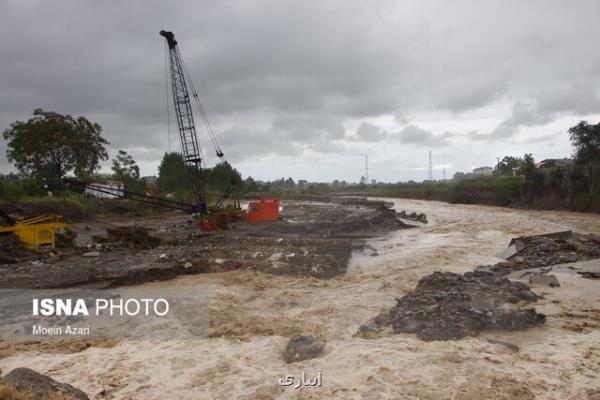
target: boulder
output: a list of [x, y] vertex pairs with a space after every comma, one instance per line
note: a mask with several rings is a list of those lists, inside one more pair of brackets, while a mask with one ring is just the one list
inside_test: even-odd
[[319, 338], [311, 335], [299, 335], [292, 338], [288, 343], [283, 353], [283, 357], [288, 364], [291, 363], [319, 357], [324, 352], [325, 342]]
[[89, 400], [88, 396], [80, 390], [68, 384], [58, 382], [49, 377], [28, 368], [18, 368], [13, 370], [1, 379], [0, 383], [7, 385], [12, 386], [18, 390], [31, 393], [33, 398], [37, 400], [49, 400], [58, 395], [63, 395], [67, 398], [71, 398], [77, 400]]
[[531, 275], [529, 278], [529, 283], [532, 285], [544, 286], [555, 287], [560, 287], [559, 281], [558, 280], [555, 275], [551, 274], [546, 274], [548, 275]]

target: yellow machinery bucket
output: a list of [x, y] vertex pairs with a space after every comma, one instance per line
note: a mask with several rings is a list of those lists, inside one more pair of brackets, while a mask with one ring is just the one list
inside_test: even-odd
[[16, 222], [14, 226], [0, 227], [0, 233], [15, 233], [23, 243], [28, 247], [38, 251], [51, 251], [56, 247], [55, 232], [59, 229], [65, 229], [69, 226], [62, 222], [62, 216], [53, 214], [43, 216]]

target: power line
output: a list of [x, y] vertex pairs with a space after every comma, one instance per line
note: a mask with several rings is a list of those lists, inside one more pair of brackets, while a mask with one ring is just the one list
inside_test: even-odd
[[432, 158], [432, 153], [430, 149], [429, 152], [429, 163], [428, 176], [428, 180], [433, 180], [433, 175]]

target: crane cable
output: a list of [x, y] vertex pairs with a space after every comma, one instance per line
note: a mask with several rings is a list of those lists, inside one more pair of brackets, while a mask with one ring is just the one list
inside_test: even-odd
[[171, 146], [170, 123], [170, 118], [169, 95], [169, 52], [167, 43], [165, 42], [164, 48], [165, 48], [164, 56], [165, 68], [165, 78], [166, 102], [167, 124], [168, 148], [168, 152], [171, 153]]
[[178, 45], [177, 48], [178, 55], [182, 63], [182, 68], [186, 77], [189, 86], [192, 92], [192, 95], [196, 103], [210, 138], [217, 155], [219, 158], [223, 158], [224, 154], [218, 143], [217, 139], [206, 113], [204, 108], [200, 100], [190, 75], [189, 71], [181, 54]]

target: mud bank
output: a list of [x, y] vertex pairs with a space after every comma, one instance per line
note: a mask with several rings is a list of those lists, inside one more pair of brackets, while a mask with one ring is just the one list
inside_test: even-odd
[[[82, 223], [79, 229], [80, 236], [88, 236], [88, 243], [77, 251], [48, 256], [40, 260], [1, 265], [0, 288], [51, 288], [76, 286], [111, 287], [172, 279], [180, 275], [241, 270], [260, 271], [274, 274], [327, 279], [344, 274], [356, 239], [363, 239], [411, 227], [398, 219], [395, 212], [378, 203], [369, 206], [313, 203], [286, 203], [280, 221], [257, 223], [238, 223], [232, 230], [210, 234], [203, 234], [192, 220], [179, 219], [135, 220], [138, 225], [118, 228], [112, 226], [99, 234], [88, 232], [90, 227]], [[152, 222], [158, 225], [151, 229]]]

